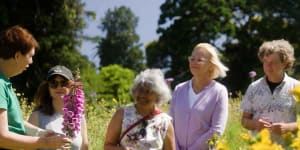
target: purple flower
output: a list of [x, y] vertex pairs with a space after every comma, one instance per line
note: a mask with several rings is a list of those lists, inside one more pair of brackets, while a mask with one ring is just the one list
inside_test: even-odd
[[170, 77], [171, 78], [167, 78], [164, 80], [168, 83], [170, 83], [174, 81], [174, 78]]
[[81, 122], [82, 116], [84, 109], [84, 94], [82, 90], [82, 84], [78, 82], [74, 82], [71, 87], [70, 94], [66, 95], [63, 100], [64, 102], [63, 113], [64, 111], [63, 122], [63, 126], [62, 130], [68, 137], [75, 138], [80, 129]]
[[254, 71], [250, 71], [248, 74], [250, 78], [254, 78], [256, 76], [256, 72]]
[[175, 81], [174, 80], [174, 78], [173, 78], [169, 77], [171, 78], [166, 78], [165, 81], [169, 87], [171, 85], [171, 82]]

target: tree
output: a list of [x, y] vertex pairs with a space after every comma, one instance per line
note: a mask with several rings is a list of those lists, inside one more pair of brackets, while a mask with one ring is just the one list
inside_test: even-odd
[[134, 16], [134, 15], [129, 8], [122, 6], [113, 10], [108, 10], [105, 16], [102, 20], [102, 26], [99, 28], [106, 33], [106, 37], [102, 37], [99, 43], [98, 48], [98, 55], [100, 58], [100, 68], [111, 64], [117, 64], [123, 67], [129, 68], [134, 70], [138, 72], [144, 68], [144, 62], [143, 64], [144, 57], [142, 52], [140, 48], [139, 38], [135, 31], [136, 25], [137, 27], [138, 18]]
[[[189, 1], [181, 0], [168, 0], [161, 5], [161, 13], [159, 20], [159, 25], [157, 32], [161, 35], [158, 41], [149, 47], [146, 48], [147, 58], [147, 64], [171, 69], [167, 73], [168, 76], [173, 76], [175, 79], [174, 84], [190, 78], [187, 59], [195, 45], [200, 42], [206, 42], [214, 44], [215, 41], [224, 35], [231, 36], [235, 34], [235, 27], [231, 20], [233, 17], [234, 8], [238, 5], [242, 5], [237, 1], [233, 0], [226, 1], [222, 0], [193, 0]], [[153, 54], [148, 56], [149, 53]]]
[[131, 87], [134, 80], [135, 75], [133, 71], [131, 69], [125, 68], [120, 67], [122, 66], [116, 65], [109, 65], [102, 68], [100, 73], [99, 76], [100, 88], [99, 93], [100, 97], [106, 100], [111, 101], [112, 99], [116, 99], [119, 103], [117, 104], [126, 104], [130, 102], [131, 102], [131, 96], [129, 92]]
[[[300, 15], [299, 10], [300, 2], [299, 0], [283, 1], [269, 1], [265, 0], [257, 1], [256, 2], [248, 0], [244, 6], [236, 9], [234, 13], [235, 15], [236, 35], [233, 37], [228, 37], [228, 40], [224, 42], [225, 50], [225, 55], [230, 61], [229, 66], [231, 70], [227, 79], [227, 80], [231, 85], [232, 90], [236, 90], [240, 89], [244, 91], [250, 82], [250, 78], [248, 76], [248, 72], [254, 70], [258, 72], [260, 76], [263, 74], [262, 67], [257, 57], [258, 47], [265, 41], [279, 39], [285, 39], [291, 42], [295, 49], [296, 56], [300, 56], [297, 50], [299, 48], [300, 34], [299, 27], [300, 29]], [[295, 76], [299, 70], [295, 70]]]
[[[244, 91], [250, 82], [248, 75], [249, 71], [253, 70], [257, 71], [259, 75], [262, 75], [261, 65], [257, 57], [257, 52], [258, 48], [264, 41], [283, 38], [290, 41], [296, 49], [299, 48], [300, 36], [299, 25], [299, 21], [300, 14], [299, 10], [300, 0], [282, 1], [269, 1], [265, 0], [257, 1], [245, 0], [247, 1], [237, 0], [231, 0], [227, 1], [221, 0], [194, 0], [189, 1], [179, 0], [167, 0], [161, 7], [162, 13], [159, 20], [159, 26], [157, 31], [161, 34], [158, 41], [146, 48], [146, 53], [151, 55], [147, 56], [147, 65], [162, 66], [165, 68], [170, 68], [168, 74], [175, 77], [177, 83], [189, 78], [190, 74], [188, 70], [188, 66], [187, 57], [190, 53], [195, 45], [200, 42], [207, 42], [212, 44], [219, 48], [223, 60], [230, 70], [227, 77], [222, 82], [233, 92], [240, 90]], [[295, 51], [297, 57], [300, 53]]]
[[32, 97], [38, 85], [46, 76], [48, 69], [58, 64], [64, 65], [75, 71], [76, 67], [83, 68], [91, 63], [79, 53], [78, 48], [81, 43], [79, 37], [81, 31], [85, 25], [83, 18], [85, 13], [83, 9], [84, 4], [79, 1], [81, 0], [29, 0], [25, 1], [19, 0], [2, 0], [0, 3], [0, 29], [4, 29], [10, 26], [18, 24], [28, 29], [34, 36], [40, 44], [40, 49], [34, 57], [34, 62], [27, 71], [12, 79], [13, 82], [18, 91], [24, 92], [28, 97]]

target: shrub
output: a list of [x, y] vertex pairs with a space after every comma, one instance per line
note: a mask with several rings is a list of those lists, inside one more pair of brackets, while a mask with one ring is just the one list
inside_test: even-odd
[[113, 100], [114, 98], [121, 104], [126, 104], [130, 102], [131, 102], [131, 97], [129, 92], [131, 87], [134, 80], [134, 73], [131, 69], [123, 68], [117, 65], [108, 65], [110, 66], [103, 67], [100, 72], [99, 77], [100, 82], [99, 89], [100, 98], [102, 98], [108, 100]]

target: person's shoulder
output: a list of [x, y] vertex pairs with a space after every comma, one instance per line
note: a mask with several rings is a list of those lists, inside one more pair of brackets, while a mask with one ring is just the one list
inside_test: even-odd
[[122, 111], [128, 110], [135, 109], [134, 104], [130, 103], [132, 104], [127, 104], [117, 109], [121, 111], [124, 110]]
[[164, 112], [163, 112], [159, 114], [160, 117], [166, 120], [172, 120], [172, 117], [168, 114]]
[[115, 111], [114, 116], [118, 118], [122, 118], [124, 113], [124, 107], [119, 107], [118, 109], [117, 107], [116, 113]]
[[226, 86], [218, 81], [213, 80], [212, 82], [214, 83], [212, 83], [213, 85], [214, 86], [221, 89], [227, 89]]
[[37, 110], [33, 110], [31, 114], [29, 115], [32, 116], [38, 117], [39, 116], [43, 117], [46, 115], [43, 113], [38, 109]]
[[133, 111], [135, 109], [134, 104], [130, 103], [132, 104], [128, 104], [121, 107], [117, 108], [116, 113], [118, 113], [122, 114], [127, 111]]
[[190, 80], [186, 81], [180, 83], [175, 86], [175, 90], [178, 89], [180, 89], [188, 86]]
[[259, 87], [263, 84], [268, 84], [266, 82], [266, 78], [264, 77], [260, 77], [260, 78], [254, 81], [249, 84], [249, 87], [255, 87], [259, 86]]
[[4, 78], [0, 78], [0, 86], [2, 89], [8, 85], [6, 84], [9, 84]]
[[286, 78], [288, 81], [289, 82], [296, 84], [300, 84], [300, 81], [294, 78], [287, 75]]
[[35, 110], [29, 115], [28, 122], [30, 123], [37, 126], [39, 125], [39, 121], [40, 115], [41, 114], [40, 111], [36, 110]]

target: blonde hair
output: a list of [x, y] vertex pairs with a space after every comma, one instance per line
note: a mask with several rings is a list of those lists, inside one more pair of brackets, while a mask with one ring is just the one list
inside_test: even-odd
[[214, 79], [219, 77], [222, 78], [226, 77], [226, 71], [230, 70], [221, 62], [219, 58], [217, 49], [215, 47], [208, 43], [200, 43], [196, 45], [193, 50], [201, 48], [206, 50], [208, 52], [209, 56], [208, 61], [214, 65], [215, 66], [212, 72], [211, 77]]

